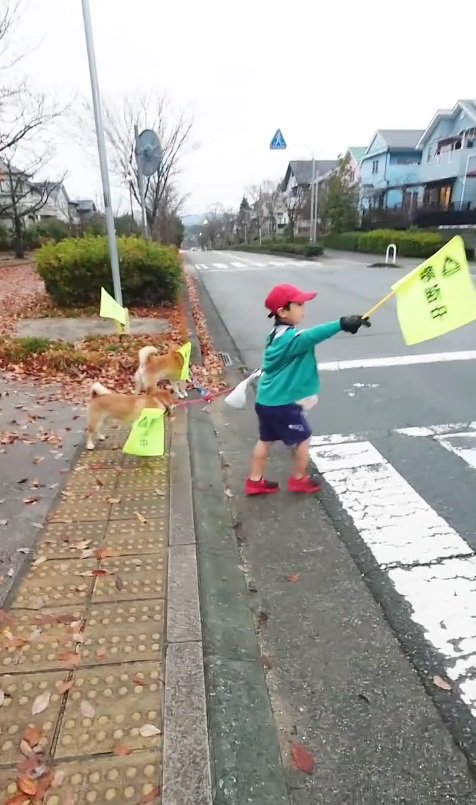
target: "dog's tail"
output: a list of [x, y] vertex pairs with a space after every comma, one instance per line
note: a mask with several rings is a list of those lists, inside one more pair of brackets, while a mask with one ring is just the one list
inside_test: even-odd
[[139, 363], [142, 368], [146, 365], [148, 360], [151, 355], [158, 354], [158, 350], [152, 346], [145, 346], [140, 349], [138, 354], [139, 358]]
[[112, 393], [106, 387], [99, 382], [95, 382], [91, 388], [91, 398], [95, 398], [95, 397], [107, 395]]

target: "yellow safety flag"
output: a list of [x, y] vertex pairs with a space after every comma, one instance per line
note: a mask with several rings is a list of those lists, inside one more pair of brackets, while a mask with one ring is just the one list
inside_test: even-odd
[[431, 257], [392, 286], [392, 292], [396, 295], [398, 319], [406, 345], [414, 345], [443, 335], [476, 320], [476, 291], [471, 276], [465, 252], [464, 241], [460, 236], [456, 236]]
[[145, 457], [162, 456], [165, 451], [165, 435], [164, 412], [157, 408], [147, 408], [142, 411], [141, 416], [134, 422], [127, 440], [123, 448], [123, 452], [129, 455]]
[[118, 304], [114, 298], [102, 287], [101, 288], [100, 311], [99, 315], [104, 318], [112, 319], [117, 323], [116, 326], [118, 333], [130, 333], [130, 328], [129, 315], [127, 309]]
[[190, 369], [191, 351], [192, 345], [190, 340], [177, 350], [183, 357], [184, 361], [181, 374], [179, 379], [183, 381], [189, 380], [190, 373]]
[[123, 324], [116, 320], [115, 323], [115, 328], [118, 335], [130, 334], [130, 319], [129, 312], [127, 308], [123, 308], [125, 315], [125, 323]]

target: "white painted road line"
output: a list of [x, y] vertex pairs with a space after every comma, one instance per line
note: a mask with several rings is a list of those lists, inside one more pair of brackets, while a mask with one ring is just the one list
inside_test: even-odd
[[471, 431], [467, 432], [459, 433], [435, 437], [438, 442], [446, 449], [454, 453], [468, 464], [471, 468], [476, 469], [476, 431]]
[[[469, 709], [476, 718], [476, 556], [469, 546], [454, 529], [427, 504], [369, 441], [355, 441], [356, 435], [332, 434], [311, 439], [311, 458], [333, 489], [383, 571], [397, 592], [407, 604], [411, 618], [423, 631], [425, 639], [442, 658], [444, 673]], [[439, 442], [442, 446], [455, 452], [473, 467], [476, 431], [440, 436], [440, 427], [451, 429], [453, 425], [409, 429]]]
[[319, 371], [337, 371], [355, 369], [378, 368], [384, 368], [398, 366], [411, 366], [425, 364], [430, 364], [444, 362], [454, 362], [476, 360], [476, 350], [469, 350], [465, 351], [459, 351], [439, 353], [427, 353], [415, 355], [410, 354], [401, 356], [394, 356], [378, 358], [367, 358], [354, 360], [325, 362], [319, 364]]
[[453, 528], [430, 507], [369, 441], [359, 442], [351, 442], [311, 448], [311, 458], [337, 495], [343, 507], [351, 517], [362, 538], [372, 552], [380, 566], [385, 567], [394, 564], [414, 565], [443, 559], [449, 556], [470, 555], [474, 552]]
[[423, 628], [426, 639], [444, 656], [447, 676], [457, 683], [461, 697], [470, 709], [472, 715], [476, 717], [476, 556], [447, 559], [440, 564], [427, 567], [413, 567], [409, 569], [393, 569], [389, 571], [389, 576], [399, 594], [403, 596], [412, 609], [412, 619]]
[[214, 263], [212, 264], [215, 268], [226, 269], [227, 267], [227, 265], [222, 263]]

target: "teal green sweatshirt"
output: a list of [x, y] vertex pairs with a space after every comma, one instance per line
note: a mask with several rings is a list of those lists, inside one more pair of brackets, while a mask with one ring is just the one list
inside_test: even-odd
[[268, 338], [262, 365], [263, 373], [259, 379], [256, 402], [266, 406], [279, 406], [294, 403], [319, 393], [320, 385], [315, 349], [316, 345], [341, 331], [340, 321], [335, 321], [313, 327], [299, 332], [291, 327], [285, 329], [281, 325], [274, 329]]

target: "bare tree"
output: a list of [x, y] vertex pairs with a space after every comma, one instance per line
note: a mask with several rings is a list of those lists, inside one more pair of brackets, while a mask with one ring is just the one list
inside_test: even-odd
[[250, 222], [253, 228], [256, 227], [256, 233], [261, 241], [262, 231], [266, 218], [267, 209], [265, 203], [265, 199], [261, 185], [254, 185], [246, 189], [247, 198], [250, 200], [251, 211], [250, 216]]
[[289, 239], [292, 243], [294, 240], [296, 225], [300, 217], [302, 217], [309, 205], [309, 195], [305, 188], [296, 186], [290, 194], [283, 194], [283, 202], [287, 213], [289, 228]]
[[270, 180], [266, 180], [261, 184], [263, 204], [265, 212], [265, 220], [268, 224], [269, 233], [274, 236], [278, 230], [278, 216], [284, 209], [283, 195], [281, 191], [280, 183]]
[[64, 176], [54, 182], [46, 180], [34, 181], [38, 172], [43, 171], [48, 159], [47, 153], [43, 152], [35, 154], [31, 153], [28, 161], [23, 157], [22, 162], [23, 166], [21, 170], [14, 164], [17, 148], [13, 147], [2, 154], [0, 168], [0, 179], [2, 191], [0, 195], [0, 220], [6, 220], [12, 224], [14, 249], [16, 257], [23, 258], [25, 249], [24, 240], [24, 233], [27, 223], [36, 221], [36, 216], [60, 187], [64, 180]]
[[[148, 225], [155, 238], [161, 238], [161, 220], [163, 228], [164, 215], [175, 216], [184, 199], [179, 200], [176, 183], [180, 170], [180, 160], [192, 130], [192, 121], [182, 111], [175, 115], [167, 98], [160, 96], [143, 96], [136, 97], [124, 97], [120, 107], [112, 103], [103, 103], [104, 124], [107, 141], [111, 147], [109, 151], [112, 171], [130, 192], [136, 203], [140, 205], [140, 197], [135, 156], [134, 128], [152, 128], [160, 138], [162, 149], [162, 158], [158, 171], [145, 179], [145, 193]], [[90, 104], [86, 103], [80, 115], [83, 131], [85, 126], [93, 133], [91, 126], [93, 118]]]

